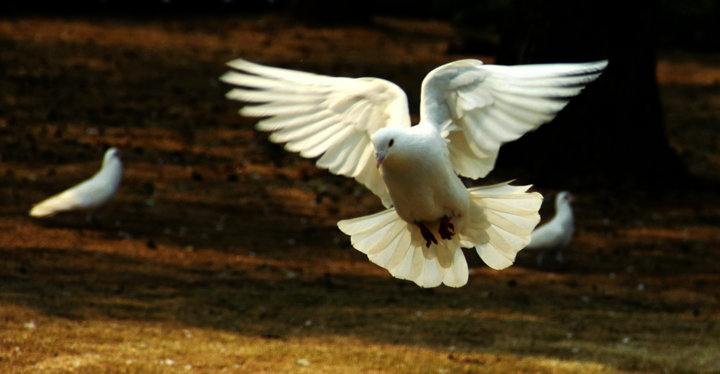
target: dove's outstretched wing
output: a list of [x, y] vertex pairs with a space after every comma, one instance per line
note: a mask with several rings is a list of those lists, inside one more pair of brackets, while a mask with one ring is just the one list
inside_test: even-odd
[[227, 93], [228, 98], [249, 103], [239, 111], [243, 116], [268, 117], [258, 122], [257, 126], [259, 130], [271, 132], [270, 140], [279, 143], [285, 143], [285, 148], [308, 158], [314, 158], [320, 156], [316, 163], [319, 167], [328, 169], [334, 173], [354, 178], [380, 197], [386, 207], [391, 204], [388, 191], [376, 166], [370, 137], [379, 127], [410, 127], [410, 121], [406, 95], [396, 84], [377, 78], [354, 78], [334, 77], [265, 66], [238, 59], [227, 64], [235, 70], [222, 75], [221, 80], [236, 87]]
[[421, 103], [421, 121], [429, 121], [442, 128], [443, 134], [450, 142], [449, 147], [451, 161], [456, 173], [472, 178], [484, 177], [493, 169], [500, 146], [504, 143], [516, 140], [524, 134], [551, 120], [563, 107], [589, 83], [598, 77], [608, 62], [520, 65], [515, 66], [485, 65], [480, 61], [468, 59], [453, 62], [440, 66], [429, 73], [423, 81]]

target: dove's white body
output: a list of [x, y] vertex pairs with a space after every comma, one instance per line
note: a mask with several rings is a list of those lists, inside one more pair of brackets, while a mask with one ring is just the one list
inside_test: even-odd
[[444, 216], [451, 217], [462, 216], [467, 211], [470, 201], [468, 191], [460, 179], [453, 171], [446, 144], [434, 126], [421, 124], [405, 129], [391, 129], [405, 134], [397, 134], [394, 147], [397, 152], [383, 161], [380, 168], [394, 207], [401, 218], [408, 222], [433, 222]]
[[531, 240], [526, 248], [531, 249], [558, 249], [567, 246], [570, 242], [574, 233], [574, 219], [568, 192], [561, 192], [556, 196], [555, 203], [556, 213], [552, 219], [532, 232]]
[[458, 175], [474, 178], [484, 177], [492, 170], [501, 144], [516, 139], [553, 118], [585, 85], [598, 77], [607, 62], [513, 66], [485, 65], [479, 60], [459, 60], [440, 66], [429, 73], [423, 81], [420, 105], [420, 123], [411, 127], [406, 95], [397, 85], [381, 79], [332, 77], [264, 66], [239, 59], [228, 63], [235, 71], [228, 72], [220, 79], [235, 86], [226, 97], [250, 103], [239, 111], [246, 116], [266, 117], [257, 123], [257, 129], [272, 132], [269, 140], [286, 144], [284, 148], [309, 158], [320, 157], [315, 164], [337, 174], [353, 177], [377, 195], [388, 209], [371, 215], [338, 222], [338, 227], [350, 236], [353, 246], [396, 277], [410, 280], [425, 288], [442, 284], [457, 287], [467, 284], [468, 268], [461, 247], [474, 247], [484, 262], [494, 269], [502, 269], [512, 265], [516, 255], [530, 240], [530, 234], [539, 221], [540, 193], [526, 191], [530, 186], [512, 186], [506, 183], [491, 186], [466, 189]]
[[111, 148], [106, 151], [101, 168], [97, 173], [87, 180], [62, 192], [48, 198], [33, 206], [29, 214], [34, 217], [41, 217], [50, 216], [60, 212], [66, 211], [83, 210], [93, 211], [101, 207], [109, 202], [116, 192], [120, 182], [122, 174], [122, 164], [117, 149]]

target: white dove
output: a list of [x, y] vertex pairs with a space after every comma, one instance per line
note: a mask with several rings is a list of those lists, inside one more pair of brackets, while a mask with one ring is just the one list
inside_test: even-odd
[[[555, 201], [555, 206], [556, 212], [553, 218], [533, 231], [531, 235], [531, 242], [525, 247], [528, 249], [556, 249], [556, 260], [563, 263], [563, 258], [560, 249], [567, 246], [571, 241], [574, 231], [574, 219], [571, 204], [573, 198], [571, 194], [565, 190], [557, 194]], [[539, 253], [537, 260], [540, 265], [543, 259], [543, 254]]]
[[419, 124], [411, 126], [406, 94], [396, 85], [383, 79], [334, 77], [270, 67], [238, 59], [227, 63], [233, 70], [222, 76], [221, 80], [236, 87], [227, 93], [228, 98], [248, 103], [239, 112], [243, 116], [266, 117], [257, 123], [258, 130], [272, 132], [270, 139], [307, 158], [319, 157], [315, 164], [334, 173], [354, 178], [378, 196], [387, 209], [372, 215], [338, 222], [339, 229], [351, 236], [352, 245], [397, 278], [410, 280], [422, 287], [448, 286], [459, 287], [468, 283], [468, 267], [461, 247], [474, 247], [484, 262], [496, 270], [511, 266], [517, 254], [530, 240], [530, 234], [539, 221], [540, 194], [526, 192], [530, 186], [512, 186], [507, 183], [467, 189], [458, 175], [474, 178], [484, 177], [492, 170], [501, 144], [514, 140], [550, 120], [587, 84], [599, 76], [607, 62], [513, 66], [485, 65], [479, 60], [459, 60], [436, 68], [425, 77], [422, 88]]
[[88, 210], [88, 220], [94, 220], [95, 211], [109, 202], [116, 192], [122, 176], [122, 164], [119, 155], [119, 151], [115, 148], [110, 148], [105, 152], [101, 168], [95, 175], [81, 183], [46, 199], [34, 205], [29, 214], [34, 217], [44, 217], [53, 215], [60, 212], [79, 210]]

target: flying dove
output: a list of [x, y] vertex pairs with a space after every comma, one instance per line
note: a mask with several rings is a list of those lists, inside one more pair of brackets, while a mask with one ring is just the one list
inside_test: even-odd
[[459, 175], [475, 179], [486, 176], [493, 168], [501, 144], [515, 140], [554, 118], [569, 100], [600, 75], [608, 62], [523, 65], [513, 66], [487, 65], [478, 60], [466, 59], [448, 63], [431, 71], [422, 82], [419, 123], [411, 126], [406, 94], [397, 85], [379, 78], [334, 77], [266, 66], [239, 59], [227, 63], [233, 70], [223, 75], [220, 80], [234, 86], [225, 96], [247, 104], [238, 112], [243, 116], [262, 117], [256, 128], [271, 133], [269, 139], [306, 158], [317, 158], [316, 165], [337, 174], [354, 178], [380, 198], [387, 210], [371, 215], [337, 222], [339, 229], [350, 236], [352, 245], [376, 264], [388, 270], [395, 277], [412, 281], [422, 287], [448, 286], [459, 287], [468, 282], [468, 266], [461, 247], [474, 248], [485, 263], [493, 269], [504, 269], [513, 263], [517, 253], [530, 242], [530, 234], [538, 223], [542, 196], [536, 192], [528, 192], [529, 186], [516, 186], [505, 183], [466, 189]]

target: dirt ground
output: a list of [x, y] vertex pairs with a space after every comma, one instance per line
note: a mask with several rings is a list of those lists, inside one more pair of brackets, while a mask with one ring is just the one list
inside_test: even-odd
[[[217, 373], [221, 372], [394, 373], [720, 373], [720, 198], [715, 189], [720, 178], [720, 56], [663, 52], [658, 69], [670, 141], [694, 176], [706, 181], [683, 190], [663, 192], [576, 187], [577, 233], [561, 264], [550, 255], [539, 265], [535, 253], [522, 251], [515, 266], [500, 272], [489, 269], [471, 252], [466, 252], [472, 266], [469, 284], [462, 288], [421, 289], [409, 282], [394, 279], [355, 250], [335, 225], [338, 220], [375, 212], [381, 207], [376, 198], [353, 181], [329, 173], [271, 143], [236, 113], [238, 105], [223, 98], [227, 87], [216, 80], [226, 69], [223, 63], [239, 56], [269, 64], [288, 64], [311, 71], [354, 76], [381, 76], [399, 83], [409, 92], [417, 92], [423, 74], [441, 63], [464, 57], [447, 53], [456, 35], [448, 24], [379, 19], [373, 27], [305, 28], [270, 17], [187, 17], [169, 20], [18, 17], [0, 20], [0, 364], [2, 373]], [[88, 226], [82, 213], [63, 214], [41, 221], [26, 216], [32, 204], [93, 174], [107, 146], [120, 147], [125, 167], [124, 179], [113, 203], [100, 214], [100, 226]], [[557, 191], [538, 185], [534, 188], [552, 199]]]

